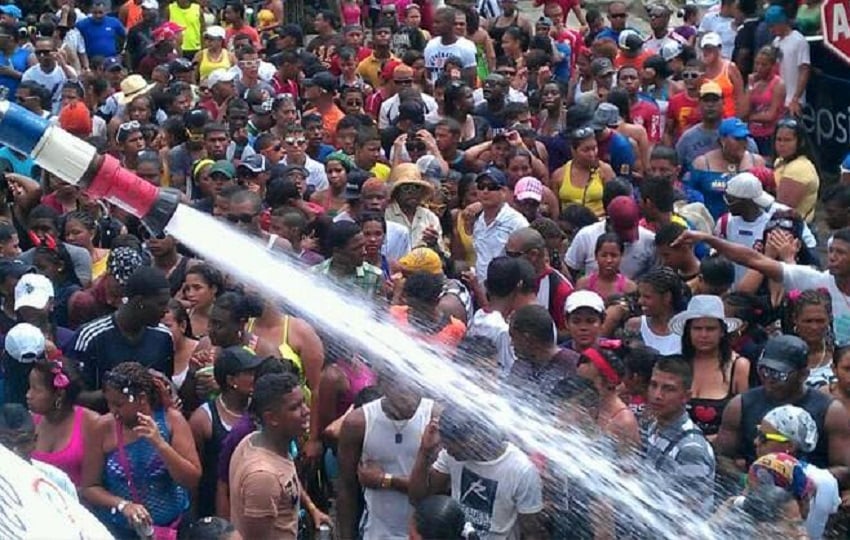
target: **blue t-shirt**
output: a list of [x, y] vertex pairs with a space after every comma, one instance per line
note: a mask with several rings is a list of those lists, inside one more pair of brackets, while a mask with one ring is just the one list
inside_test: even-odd
[[[0, 51], [0, 66], [6, 66], [11, 67], [22, 74], [28, 69], [28, 59], [31, 52], [18, 46], [11, 56], [7, 56], [4, 52]], [[0, 78], [0, 87], [9, 89], [5, 98], [11, 102], [15, 102], [16, 90], [20, 83], [20, 79], [2, 75]]]
[[606, 141], [600, 143], [599, 148], [599, 157], [610, 164], [615, 174], [622, 177], [631, 178], [635, 166], [636, 158], [632, 145], [627, 137], [617, 132], [611, 131], [611, 137]]
[[563, 55], [563, 59], [554, 65], [554, 76], [557, 81], [566, 84], [569, 82], [571, 75], [571, 66], [572, 50], [570, 44], [566, 42], [556, 42], [555, 45], [556, 50]]
[[84, 38], [87, 54], [90, 58], [95, 56], [110, 57], [117, 56], [119, 52], [117, 37], [126, 37], [126, 31], [124, 27], [117, 18], [110, 16], [105, 16], [102, 20], [96, 21], [91, 17], [84, 18], [77, 23], [76, 27], [80, 32]]

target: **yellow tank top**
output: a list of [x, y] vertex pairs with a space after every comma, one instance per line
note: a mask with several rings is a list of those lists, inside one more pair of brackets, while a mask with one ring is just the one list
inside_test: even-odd
[[558, 194], [562, 207], [568, 204], [580, 204], [588, 208], [592, 211], [599, 217], [604, 216], [604, 208], [602, 203], [603, 187], [604, 183], [598, 169], [592, 172], [586, 187], [581, 188], [574, 186], [571, 182], [571, 172], [572, 160], [567, 162], [564, 168], [564, 174]]
[[457, 215], [456, 224], [457, 235], [460, 242], [464, 249], [465, 255], [465, 260], [471, 267], [475, 267], [476, 258], [472, 236], [466, 232], [463, 222], [462, 216], [462, 212], [459, 211]]
[[169, 20], [183, 27], [182, 49], [183, 53], [197, 51], [201, 49], [201, 9], [199, 4], [195, 3], [190, 4], [186, 9], [182, 8], [175, 2], [168, 4]]
[[95, 280], [105, 274], [107, 270], [108, 254], [107, 254], [92, 263], [92, 280]]
[[[307, 384], [305, 372], [302, 360], [299, 354], [295, 352], [288, 343], [288, 332], [290, 317], [287, 315], [284, 320], [281, 342], [278, 347], [282, 359], [289, 361], [298, 371], [298, 377], [306, 403], [311, 404], [311, 390]], [[252, 333], [256, 319], [250, 318], [246, 326], [246, 331]]]
[[230, 57], [227, 51], [223, 49], [220, 53], [221, 57], [218, 61], [213, 61], [210, 56], [207, 49], [203, 49], [201, 52], [199, 67], [200, 78], [202, 81], [209, 76], [210, 73], [216, 69], [229, 69], [231, 66]]

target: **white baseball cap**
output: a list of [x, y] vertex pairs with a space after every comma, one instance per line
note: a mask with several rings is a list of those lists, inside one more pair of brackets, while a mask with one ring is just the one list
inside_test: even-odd
[[751, 200], [760, 207], [767, 208], [771, 206], [775, 200], [773, 196], [765, 192], [761, 182], [754, 174], [747, 172], [743, 172], [734, 176], [727, 182], [726, 189], [726, 194], [733, 197]]
[[158, 10], [159, 8], [159, 4], [157, 0], [143, 0], [141, 3], [141, 9]]
[[55, 296], [53, 285], [50, 280], [46, 276], [39, 274], [32, 273], [23, 275], [15, 286], [15, 295], [14, 310], [16, 311], [23, 307], [30, 307], [41, 310], [45, 308], [50, 300]]
[[44, 356], [45, 348], [45, 338], [41, 330], [29, 323], [19, 323], [10, 329], [5, 338], [5, 349], [8, 355], [20, 363], [31, 363]]
[[722, 38], [718, 33], [714, 32], [709, 32], [702, 36], [699, 43], [701, 48], [708, 47], [722, 47]]
[[205, 28], [204, 32], [204, 36], [208, 36], [210, 37], [224, 40], [226, 37], [226, 32], [224, 28], [220, 26], [216, 25], [212, 25]]
[[578, 290], [570, 294], [567, 298], [565, 306], [565, 312], [569, 314], [581, 308], [589, 308], [601, 314], [605, 313], [605, 306], [603, 298], [595, 292], [586, 290]]
[[217, 84], [223, 82], [231, 82], [235, 80], [237, 75], [236, 70], [230, 69], [219, 68], [212, 71], [207, 78], [206, 85], [208, 88], [212, 88]]

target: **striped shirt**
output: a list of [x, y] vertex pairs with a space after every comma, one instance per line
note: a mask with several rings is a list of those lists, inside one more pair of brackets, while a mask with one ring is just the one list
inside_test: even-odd
[[69, 355], [79, 362], [83, 380], [87, 389], [94, 390], [101, 388], [104, 374], [122, 362], [133, 361], [161, 372], [169, 378], [173, 375], [173, 341], [170, 331], [162, 324], [146, 327], [140, 336], [132, 340], [123, 334], [115, 322], [115, 315], [113, 314], [92, 321], [81, 327], [75, 336], [73, 348]]

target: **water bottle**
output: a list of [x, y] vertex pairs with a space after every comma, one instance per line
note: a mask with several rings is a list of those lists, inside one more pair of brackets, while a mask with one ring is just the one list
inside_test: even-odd
[[321, 524], [318, 531], [317, 540], [332, 540], [331, 528], [328, 524]]
[[151, 523], [139, 521], [134, 525], [134, 529], [140, 540], [149, 540], [154, 538], [154, 531], [153, 527]]

